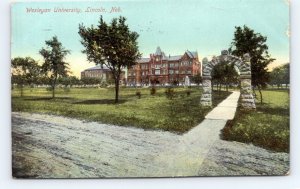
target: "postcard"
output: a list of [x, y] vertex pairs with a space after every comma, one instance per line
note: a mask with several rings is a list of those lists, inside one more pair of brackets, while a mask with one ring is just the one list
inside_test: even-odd
[[12, 113], [12, 177], [17, 178], [139, 178], [170, 177], [233, 176], [263, 176], [272, 175], [283, 176], [289, 174], [290, 166], [289, 150], [290, 146], [290, 110], [289, 7], [288, 1], [280, 0], [252, 1], [226, 0], [190, 0], [184, 1], [134, 1], [16, 2], [11, 4], [11, 85]]

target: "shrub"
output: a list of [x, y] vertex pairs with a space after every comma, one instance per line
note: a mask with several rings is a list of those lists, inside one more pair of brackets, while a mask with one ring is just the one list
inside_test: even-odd
[[174, 86], [178, 86], [179, 85], [179, 81], [175, 80], [173, 81], [172, 82], [173, 87]]
[[186, 92], [187, 96], [190, 96], [191, 92], [192, 91], [188, 90]]
[[150, 90], [150, 94], [153, 95], [157, 94], [156, 93], [156, 88], [154, 87], [153, 86]]
[[52, 91], [53, 90], [52, 87], [48, 87], [47, 86], [46, 91]]
[[68, 87], [64, 87], [64, 92], [70, 92], [70, 88]]
[[106, 82], [102, 82], [100, 85], [101, 88], [105, 88], [109, 86], [108, 85]]
[[167, 98], [171, 100], [175, 97], [175, 92], [173, 88], [167, 88], [165, 92]]
[[136, 91], [136, 95], [140, 100], [141, 96], [141, 92], [140, 91]]

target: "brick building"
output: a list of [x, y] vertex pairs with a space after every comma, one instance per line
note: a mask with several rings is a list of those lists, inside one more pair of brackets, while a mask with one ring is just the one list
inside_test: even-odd
[[137, 61], [137, 64], [128, 69], [127, 78], [127, 85], [135, 85], [140, 86], [138, 85], [161, 84], [161, 85], [170, 84], [176, 82], [183, 85], [186, 76], [190, 77], [201, 73], [201, 66], [198, 57], [198, 53], [189, 51], [188, 50], [181, 55], [171, 56], [172, 55], [166, 56], [165, 53], [158, 46], [154, 54], [150, 54], [150, 58], [142, 58]]
[[[104, 66], [105, 65], [101, 66], [97, 65], [99, 66], [92, 67], [85, 70], [81, 72], [81, 79], [84, 78], [101, 78], [103, 82], [108, 82], [113, 83], [113, 81], [114, 79], [110, 69]], [[122, 71], [121, 77], [120, 78], [120, 82], [123, 83], [125, 82], [125, 71]]]

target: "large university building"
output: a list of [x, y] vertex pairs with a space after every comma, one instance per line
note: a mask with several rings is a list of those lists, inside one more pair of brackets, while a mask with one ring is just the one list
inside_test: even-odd
[[196, 52], [187, 51], [181, 55], [172, 56], [170, 55], [167, 56], [158, 46], [154, 54], [150, 54], [150, 58], [142, 58], [136, 62], [137, 64], [128, 69], [127, 78], [127, 85], [138, 85], [161, 84], [161, 85], [174, 83], [175, 82], [180, 84], [184, 83], [186, 76], [190, 77], [201, 73], [201, 66], [200, 62], [198, 58], [198, 53]]
[[[101, 66], [97, 65], [97, 66], [89, 68], [81, 72], [81, 79], [84, 78], [101, 78], [103, 82], [111, 82], [113, 83], [114, 78], [110, 69], [103, 65], [104, 66]], [[125, 71], [122, 71], [120, 79], [120, 83], [124, 83], [125, 81]]]

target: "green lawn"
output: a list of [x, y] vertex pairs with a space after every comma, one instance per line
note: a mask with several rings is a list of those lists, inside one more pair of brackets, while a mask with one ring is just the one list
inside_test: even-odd
[[257, 111], [248, 112], [240, 109], [236, 114], [236, 118], [232, 121], [228, 121], [226, 127], [222, 131], [222, 135], [223, 139], [227, 140], [231, 140], [249, 143], [263, 147], [267, 149], [284, 152], [288, 152], [289, 150], [289, 107], [289, 94], [288, 90], [264, 90], [263, 93], [263, 104], [260, 104], [260, 99], [257, 99], [256, 103], [257, 107]]
[[[179, 133], [183, 133], [200, 123], [211, 108], [203, 107], [200, 106], [201, 89], [197, 88], [186, 89], [184, 88], [175, 88], [175, 97], [171, 100], [165, 97], [166, 88], [157, 88], [156, 95], [150, 95], [150, 89], [142, 88], [144, 89], [124, 88], [120, 88], [120, 104], [114, 104], [114, 88], [73, 88], [69, 90], [59, 89], [56, 90], [56, 99], [51, 99], [51, 92], [43, 88], [36, 88], [30, 89], [28, 88], [24, 90], [24, 97], [20, 98], [20, 92], [17, 88], [12, 91], [12, 110], [17, 111], [43, 113], [59, 115], [81, 119], [125, 126], [133, 126], [148, 129], [159, 129]], [[229, 92], [222, 92], [220, 95], [216, 94], [213, 95], [214, 106], [228, 96]], [[141, 100], [136, 95], [137, 89], [141, 92]], [[190, 95], [187, 94], [187, 90], [191, 91]]]

